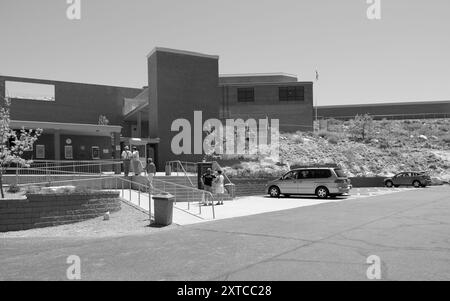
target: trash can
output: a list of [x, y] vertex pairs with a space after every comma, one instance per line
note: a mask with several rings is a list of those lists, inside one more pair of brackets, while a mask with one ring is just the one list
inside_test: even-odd
[[154, 211], [155, 223], [156, 225], [165, 226], [172, 224], [173, 210], [173, 206], [174, 196], [170, 194], [166, 193], [161, 193], [152, 197], [154, 201]]
[[235, 196], [236, 187], [235, 184], [229, 183], [228, 183], [224, 185], [225, 188], [228, 193], [231, 197], [232, 198], [236, 197]]

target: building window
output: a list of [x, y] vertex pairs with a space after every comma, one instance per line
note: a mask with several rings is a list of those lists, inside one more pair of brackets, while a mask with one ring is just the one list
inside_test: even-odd
[[70, 145], [66, 145], [64, 149], [65, 150], [64, 154], [65, 152], [65, 159], [73, 159], [73, 147]]
[[239, 88], [237, 89], [238, 95], [238, 102], [254, 102], [254, 88]]
[[289, 86], [287, 87], [279, 87], [279, 100], [282, 101], [304, 101], [304, 87], [302, 86]]
[[33, 83], [25, 82], [5, 81], [5, 97], [13, 99], [35, 100], [42, 101], [55, 101], [55, 85]]

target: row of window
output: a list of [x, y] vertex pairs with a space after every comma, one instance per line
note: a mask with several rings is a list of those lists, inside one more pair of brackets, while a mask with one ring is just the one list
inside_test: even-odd
[[[303, 86], [287, 86], [285, 87], [279, 87], [279, 101], [305, 101], [305, 91]], [[254, 102], [255, 100], [254, 88], [238, 88], [237, 90], [238, 102]]]
[[[44, 159], [46, 158], [45, 149], [45, 145], [36, 145], [36, 159]], [[71, 145], [68, 145], [64, 146], [64, 159], [73, 159], [73, 146]], [[100, 147], [96, 146], [92, 146], [91, 149], [91, 153], [92, 159], [100, 159]]]
[[283, 177], [285, 180], [292, 179], [309, 179], [324, 178], [328, 178], [332, 176], [331, 171], [327, 169], [321, 169], [313, 170], [309, 169], [311, 170], [306, 170], [292, 171], [287, 174]]

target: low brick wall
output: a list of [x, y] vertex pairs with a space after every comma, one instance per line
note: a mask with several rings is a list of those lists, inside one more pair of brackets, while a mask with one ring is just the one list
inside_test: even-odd
[[98, 217], [103, 215], [107, 212], [115, 212], [121, 210], [121, 200], [118, 192], [102, 191], [97, 192], [62, 194], [28, 194], [26, 199], [0, 199], [0, 232], [15, 231], [74, 223]]
[[362, 187], [360, 188], [367, 187], [384, 187], [384, 181], [385, 177], [352, 177], [348, 179], [350, 179], [353, 186], [354, 187]]
[[236, 195], [237, 197], [242, 196], [263, 195], [267, 194], [266, 184], [271, 180], [269, 179], [263, 179], [243, 178], [234, 178], [230, 179], [233, 184], [235, 184], [236, 191]]

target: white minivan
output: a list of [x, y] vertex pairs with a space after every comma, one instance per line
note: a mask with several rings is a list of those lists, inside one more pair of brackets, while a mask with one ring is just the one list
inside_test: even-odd
[[352, 186], [346, 174], [340, 168], [334, 167], [313, 167], [309, 168], [302, 168], [294, 169], [285, 174], [277, 180], [272, 181], [267, 184], [267, 192], [272, 197], [280, 197], [281, 194], [288, 198], [291, 195], [315, 195], [320, 198], [334, 197], [346, 194], [348, 194]]

